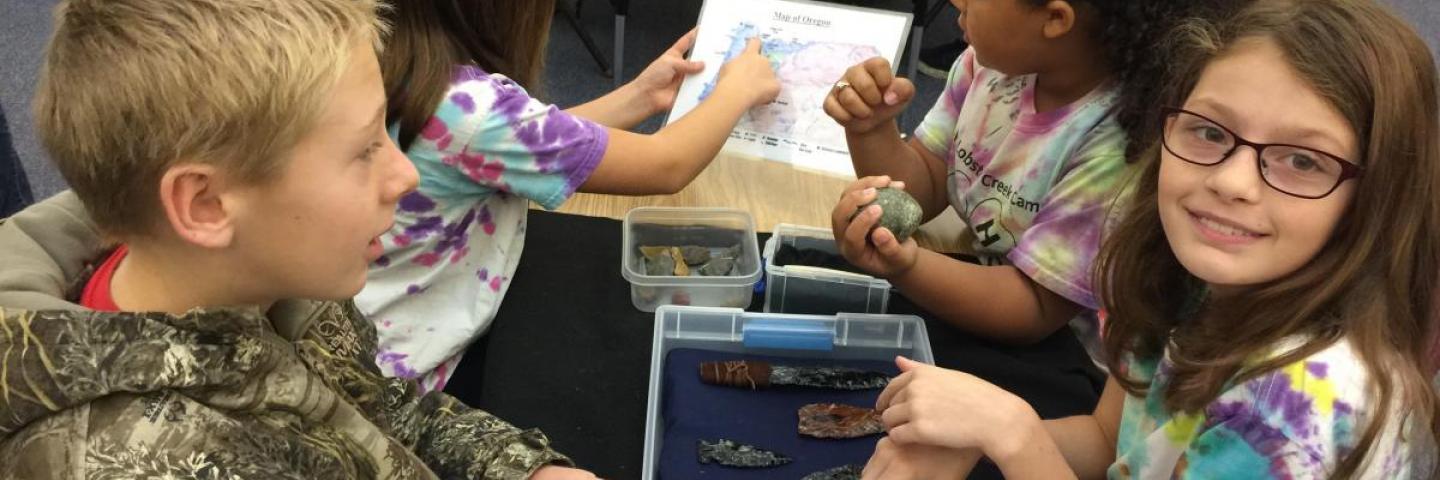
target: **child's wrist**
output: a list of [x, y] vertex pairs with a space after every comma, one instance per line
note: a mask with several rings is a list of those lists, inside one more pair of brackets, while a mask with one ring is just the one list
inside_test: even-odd
[[657, 113], [658, 107], [653, 100], [651, 95], [639, 86], [633, 80], [624, 84], [614, 92], [621, 101], [620, 103], [631, 109], [640, 109], [646, 112], [650, 115]]
[[864, 141], [874, 138], [889, 136], [899, 136], [899, 131], [897, 119], [893, 117], [889, 119], [878, 123], [868, 129], [859, 131], [846, 128], [847, 135], [851, 136], [853, 140]]
[[738, 83], [720, 83], [715, 90], [713, 96], [721, 96], [727, 100], [736, 102], [748, 107], [759, 103], [756, 96], [753, 91]]
[[1002, 423], [1003, 427], [995, 429], [996, 437], [981, 448], [987, 456], [999, 466], [1003, 467], [1018, 461], [1024, 461], [1025, 454], [1037, 442], [1047, 439], [1049, 434], [1039, 416], [1032, 408], [1017, 397], [1015, 400], [1021, 404], [1013, 407], [1012, 419]]
[[914, 272], [919, 260], [918, 258], [920, 254], [917, 249], [913, 258], [907, 263], [890, 270], [884, 278], [893, 283], [902, 283], [907, 279], [910, 274]]

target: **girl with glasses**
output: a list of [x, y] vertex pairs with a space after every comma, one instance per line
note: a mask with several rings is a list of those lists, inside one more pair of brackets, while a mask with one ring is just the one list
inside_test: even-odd
[[892, 471], [934, 478], [966, 471], [977, 455], [989, 456], [1011, 478], [1437, 478], [1437, 396], [1433, 386], [1440, 245], [1440, 137], [1436, 69], [1426, 46], [1408, 25], [1370, 0], [1258, 0], [1222, 23], [1187, 23], [1174, 38], [1174, 70], [1156, 104], [1175, 106], [1163, 117], [1163, 136], [1143, 153], [1144, 169], [1120, 223], [1108, 234], [1096, 263], [1096, 283], [1108, 315], [1104, 327], [1105, 360], [1112, 375], [1093, 415], [1043, 421], [1019, 398], [966, 374], [898, 360], [906, 372], [890, 384], [878, 402], [889, 432], [872, 459], [865, 478], [892, 478]]

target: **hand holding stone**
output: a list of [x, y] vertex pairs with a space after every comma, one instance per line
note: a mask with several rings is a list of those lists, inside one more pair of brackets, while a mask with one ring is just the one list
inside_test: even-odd
[[[903, 189], [903, 182], [892, 182], [888, 176], [862, 178], [849, 185], [832, 212], [832, 230], [835, 236], [838, 249], [848, 262], [874, 276], [890, 279], [908, 272], [915, 264], [919, 256], [917, 244], [909, 236], [914, 230], [905, 226], [913, 223], [918, 226], [921, 214], [918, 203], [907, 208], [905, 197], [894, 196], [900, 191], [885, 194], [889, 199], [880, 203], [881, 189]], [[894, 227], [909, 230], [903, 239], [881, 222], [887, 203], [891, 205]]]

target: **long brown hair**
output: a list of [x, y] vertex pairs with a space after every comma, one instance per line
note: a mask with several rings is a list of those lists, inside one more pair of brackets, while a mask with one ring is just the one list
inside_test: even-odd
[[[1156, 208], [1161, 147], [1154, 138], [1142, 157], [1145, 167], [1134, 188], [1132, 200], [1097, 257], [1096, 282], [1110, 318], [1105, 327], [1106, 361], [1119, 384], [1132, 395], [1145, 395], [1148, 385], [1123, 371], [1124, 361], [1132, 356], [1153, 357], [1167, 352], [1174, 365], [1173, 379], [1162, 396], [1169, 411], [1197, 412], [1216, 399], [1227, 384], [1255, 378], [1312, 355], [1344, 339], [1350, 342], [1367, 369], [1377, 409], [1354, 452], [1341, 462], [1334, 477], [1352, 476], [1363, 464], [1388, 415], [1409, 415], [1437, 438], [1437, 397], [1428, 380], [1437, 368], [1431, 352], [1436, 334], [1437, 278], [1440, 274], [1440, 106], [1437, 102], [1436, 67], [1427, 47], [1410, 26], [1370, 0], [1258, 0], [1220, 23], [1196, 21], [1181, 26], [1172, 40], [1173, 70], [1158, 104], [1179, 106], [1190, 95], [1205, 67], [1241, 39], [1261, 37], [1275, 41], [1292, 67], [1346, 118], [1360, 140], [1366, 174], [1358, 180], [1355, 197], [1326, 246], [1302, 268], [1241, 298], [1207, 299], [1194, 316], [1186, 313], [1201, 282], [1183, 268], [1168, 245]], [[1271, 351], [1285, 338], [1305, 338], [1302, 347], [1254, 365], [1256, 353]]]
[[390, 103], [388, 121], [400, 125], [399, 146], [406, 150], [433, 114], [453, 79], [455, 68], [462, 65], [475, 65], [489, 73], [503, 74], [534, 93], [538, 91], [555, 0], [396, 0], [383, 16], [393, 26], [380, 60], [387, 96]]

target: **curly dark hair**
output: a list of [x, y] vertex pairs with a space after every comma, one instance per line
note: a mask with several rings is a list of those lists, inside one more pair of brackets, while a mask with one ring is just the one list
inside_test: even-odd
[[[1160, 134], [1162, 120], [1161, 105], [1156, 105], [1170, 67], [1164, 48], [1173, 30], [1190, 18], [1216, 19], [1238, 10], [1253, 0], [1066, 0], [1071, 2], [1090, 6], [1097, 17], [1087, 23], [1095, 25], [1094, 34], [1104, 53], [1105, 60], [1120, 88], [1121, 96], [1115, 114], [1118, 122], [1128, 134], [1127, 159], [1135, 159], [1148, 144]], [[1043, 6], [1051, 0], [1029, 0], [1032, 5]]]

